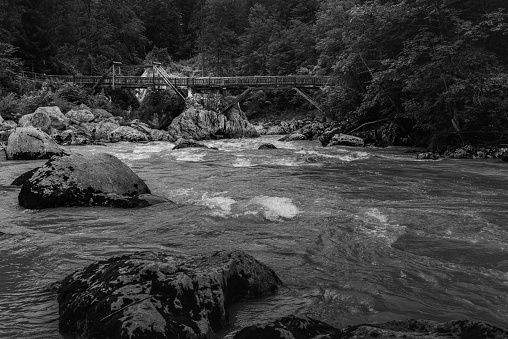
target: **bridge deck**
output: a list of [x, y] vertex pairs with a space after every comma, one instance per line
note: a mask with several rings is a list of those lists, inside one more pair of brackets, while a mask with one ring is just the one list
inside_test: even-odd
[[[244, 77], [170, 77], [169, 79], [175, 87], [212, 88], [235, 88], [258, 87], [320, 87], [333, 85], [334, 81], [332, 77], [320, 76], [248, 76]], [[168, 86], [162, 77], [118, 76], [120, 75], [103, 77], [99, 76], [76, 76], [52, 75], [30, 74], [25, 77], [37, 79], [51, 79], [74, 83], [87, 86], [92, 86], [102, 79], [100, 86], [108, 87], [112, 86], [128, 88], [142, 88], [159, 87]]]

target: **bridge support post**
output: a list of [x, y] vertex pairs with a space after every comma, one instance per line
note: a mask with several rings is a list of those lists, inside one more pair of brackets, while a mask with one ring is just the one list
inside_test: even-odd
[[322, 113], [324, 112], [322, 110], [318, 103], [314, 100], [306, 93], [302, 90], [297, 87], [294, 87], [294, 88], [298, 94], [302, 96], [304, 98], [310, 103], [317, 109]]
[[115, 87], [115, 86], [116, 67], [114, 66], [117, 66], [120, 72], [120, 66], [123, 64], [120, 62], [115, 62], [114, 60], [112, 67], [112, 88], [114, 91]]

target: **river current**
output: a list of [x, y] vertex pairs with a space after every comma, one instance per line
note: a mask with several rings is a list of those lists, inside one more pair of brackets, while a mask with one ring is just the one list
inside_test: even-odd
[[[0, 338], [62, 338], [58, 331], [58, 306], [55, 293], [48, 288], [50, 284], [95, 261], [121, 254], [147, 250], [187, 255], [206, 254], [225, 249], [241, 249], [273, 268], [285, 284], [276, 295], [235, 305], [231, 311], [231, 326], [222, 335], [237, 328], [295, 313], [319, 319], [336, 326], [411, 318], [436, 320], [473, 319], [508, 329], [508, 164], [497, 160], [417, 160], [401, 148], [373, 148], [321, 147], [317, 141], [278, 142], [275, 136], [256, 139], [226, 140], [204, 142], [219, 150], [195, 149], [172, 150], [173, 144], [161, 142], [142, 144], [119, 143], [102, 146], [68, 147], [81, 153], [107, 152], [117, 156], [145, 181], [153, 193], [173, 200], [177, 205], [163, 204], [141, 209], [87, 208], [76, 207], [26, 211], [17, 204], [19, 188], [9, 185], [17, 176], [44, 163], [40, 161], [6, 161], [2, 151], [0, 163]], [[276, 144], [278, 150], [257, 150], [265, 142]]]

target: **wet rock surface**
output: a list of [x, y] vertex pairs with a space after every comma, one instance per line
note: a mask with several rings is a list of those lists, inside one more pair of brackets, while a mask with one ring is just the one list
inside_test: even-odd
[[158, 203], [169, 202], [167, 199], [153, 196], [144, 182], [126, 165], [112, 155], [104, 153], [84, 156], [77, 154], [61, 157], [54, 157], [36, 171], [29, 179], [25, 179], [18, 198], [20, 206], [31, 209], [38, 209], [65, 206], [108, 206], [126, 208], [144, 207]]
[[259, 297], [273, 292], [281, 285], [281, 281], [272, 270], [249, 255], [239, 251], [221, 251], [209, 256], [187, 258], [177, 257], [164, 253], [143, 252], [109, 259], [95, 263], [66, 277], [61, 283], [58, 292], [58, 299], [60, 310], [59, 328], [61, 332], [73, 334], [81, 338], [216, 338], [215, 333], [228, 324], [227, 306], [241, 299]]
[[210, 148], [204, 144], [194, 141], [196, 140], [190, 139], [180, 139], [175, 142], [175, 147], [174, 145], [173, 150], [188, 148], [206, 148], [213, 149], [217, 150], [217, 148]]
[[274, 145], [269, 143], [265, 143], [265, 144], [260, 145], [258, 149], [262, 150], [263, 149], [276, 149], [278, 148]]
[[350, 326], [340, 330], [320, 321], [308, 318], [293, 316], [287, 316], [269, 323], [250, 326], [240, 330], [227, 338], [238, 339], [314, 339], [362, 339], [379, 338], [402, 339], [437, 339], [441, 338], [458, 339], [508, 339], [508, 331], [496, 327], [485, 323], [466, 320], [458, 320], [442, 323], [424, 320], [416, 320], [394, 321], [377, 324], [365, 324]]
[[49, 135], [40, 130], [33, 127], [18, 127], [9, 135], [7, 143], [6, 154], [6, 158], [9, 160], [25, 160], [48, 159], [55, 155], [59, 156], [66, 154], [65, 150], [58, 145]]

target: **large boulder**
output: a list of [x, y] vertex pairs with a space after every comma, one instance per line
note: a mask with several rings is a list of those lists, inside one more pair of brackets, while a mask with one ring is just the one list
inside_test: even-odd
[[275, 125], [277, 126], [272, 126], [267, 129], [266, 134], [267, 135], [282, 135], [287, 133], [285, 129], [281, 126], [279, 125]]
[[99, 122], [100, 121], [114, 117], [113, 116], [113, 115], [107, 111], [103, 109], [97, 108], [93, 109], [91, 111], [95, 118], [95, 121]]
[[77, 109], [80, 107], [76, 107], [71, 110], [65, 114], [65, 117], [68, 118], [71, 123], [78, 125], [83, 123], [87, 123], [92, 122], [95, 118], [94, 114], [88, 109]]
[[18, 125], [21, 127], [34, 127], [39, 129], [46, 133], [49, 133], [51, 129], [51, 120], [49, 116], [45, 112], [41, 111], [36, 111], [36, 112], [22, 116], [19, 121]]
[[63, 114], [58, 106], [50, 106], [46, 107], [41, 107], [37, 108], [34, 114], [39, 113], [43, 113], [47, 115], [50, 119], [51, 123], [50, 124], [54, 129], [61, 130], [65, 130], [67, 127], [69, 123], [69, 119], [64, 116], [66, 115]]
[[102, 153], [84, 156], [78, 154], [57, 158], [53, 158], [35, 172], [22, 186], [18, 199], [21, 206], [31, 209], [39, 209], [66, 206], [108, 206], [126, 208], [143, 207], [162, 202], [169, 202], [168, 200], [150, 195], [150, 191], [144, 182], [126, 165], [117, 158], [109, 154]]
[[217, 338], [215, 333], [228, 325], [228, 316], [226, 307], [241, 299], [257, 297], [273, 292], [281, 285], [281, 281], [271, 269], [256, 260], [251, 256], [239, 251], [222, 251], [209, 256], [188, 258], [176, 257], [167, 253], [142, 252], [113, 258], [95, 263], [66, 277], [61, 283], [58, 292], [58, 299], [60, 311], [59, 325], [61, 333], [71, 333], [80, 338], [177, 338], [182, 339]]
[[7, 159], [12, 160], [25, 160], [48, 159], [55, 155], [60, 156], [66, 154], [65, 150], [58, 145], [51, 137], [42, 131], [33, 127], [18, 127], [10, 135], [7, 142], [6, 155]]
[[17, 125], [14, 121], [8, 120], [7, 121], [2, 119], [0, 115], [0, 142], [7, 142], [10, 135], [14, 131], [17, 126]]
[[140, 142], [149, 141], [149, 136], [142, 132], [137, 129], [127, 126], [119, 126], [114, 130], [109, 133], [108, 136], [109, 141], [114, 142], [123, 141], [136, 142]]
[[259, 135], [254, 126], [250, 124], [242, 112], [233, 108], [225, 114], [221, 114], [213, 111], [207, 110], [197, 107], [191, 107], [174, 119], [168, 129], [168, 132], [172, 135], [175, 140], [181, 138], [187, 139], [202, 140], [224, 138], [259, 137]]
[[330, 141], [326, 146], [338, 146], [336, 145], [345, 146], [352, 146], [363, 147], [364, 145], [364, 141], [362, 138], [350, 135], [340, 133], [333, 136]]
[[253, 325], [240, 330], [231, 338], [236, 339], [256, 339], [260, 338], [267, 339], [313, 339], [372, 338], [417, 339], [461, 338], [482, 339], [503, 339], [508, 338], [508, 331], [493, 326], [486, 323], [466, 320], [459, 320], [442, 323], [432, 321], [411, 319], [400, 321], [394, 321], [377, 324], [363, 324], [347, 327], [340, 330], [315, 319], [292, 316], [288, 316], [266, 324]]
[[115, 120], [111, 119], [107, 119], [107, 120], [100, 121], [95, 128], [94, 133], [94, 138], [97, 140], [109, 140], [109, 134], [113, 131], [120, 127], [120, 126]]
[[169, 133], [169, 132], [156, 129], [152, 129], [150, 132], [150, 139], [154, 141], [174, 141], [174, 139]]

